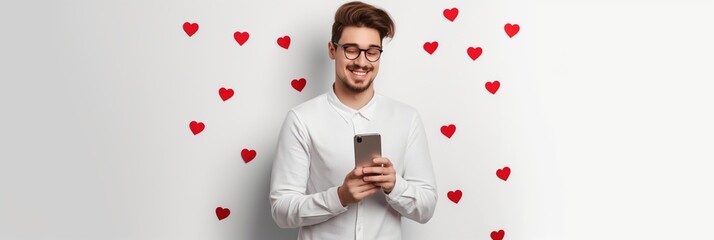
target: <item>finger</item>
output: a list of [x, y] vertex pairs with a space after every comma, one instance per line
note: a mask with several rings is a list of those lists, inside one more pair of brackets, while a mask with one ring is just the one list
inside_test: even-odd
[[364, 168], [364, 175], [385, 175], [390, 173], [391, 172], [390, 168], [380, 167], [366, 167], [368, 168]]
[[358, 166], [351, 172], [352, 178], [359, 178], [364, 175], [364, 171], [363, 167]]
[[358, 194], [362, 193], [366, 191], [368, 191], [374, 188], [379, 188], [379, 186], [375, 184], [369, 183], [370, 184], [360, 185], [362, 186], [357, 186], [353, 188], [352, 187], [353, 193]]
[[355, 196], [358, 199], [363, 199], [369, 196], [374, 194], [380, 190], [382, 188], [374, 186], [374, 188], [364, 191], [360, 193]]
[[373, 163], [376, 165], [383, 165], [385, 167], [390, 166], [392, 165], [391, 161], [387, 158], [379, 157], [381, 158], [377, 158], [373, 159]]
[[376, 184], [386, 182], [391, 182], [394, 178], [393, 176], [389, 175], [378, 175], [374, 176], [367, 176], [363, 177], [363, 179], [365, 182], [372, 183]]

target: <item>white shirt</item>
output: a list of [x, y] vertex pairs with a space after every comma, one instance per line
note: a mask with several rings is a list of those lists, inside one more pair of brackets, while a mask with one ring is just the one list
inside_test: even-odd
[[[353, 110], [340, 102], [332, 90], [297, 106], [289, 111], [280, 132], [276, 157], [273, 164], [270, 195], [272, 217], [280, 228], [299, 228], [298, 240], [333, 240], [354, 239], [358, 240], [401, 239], [401, 216], [406, 217], [420, 223], [426, 223], [433, 215], [437, 199], [436, 184], [425, 133], [419, 114], [411, 107], [375, 93], [369, 103], [359, 110]], [[360, 133], [380, 133], [382, 142], [382, 156], [390, 159], [397, 173], [395, 186], [390, 194], [386, 194], [381, 190], [358, 203], [342, 207], [336, 189], [342, 184], [346, 175], [355, 168], [353, 136]]]

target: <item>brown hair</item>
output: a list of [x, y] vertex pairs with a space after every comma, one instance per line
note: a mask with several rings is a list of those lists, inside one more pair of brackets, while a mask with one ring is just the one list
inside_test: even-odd
[[395, 28], [393, 21], [387, 13], [383, 10], [362, 2], [356, 1], [346, 3], [337, 9], [335, 16], [335, 20], [332, 27], [332, 42], [338, 42], [345, 27], [351, 26], [372, 28], [378, 31], [380, 35], [380, 41], [386, 37], [392, 38], [394, 36]]

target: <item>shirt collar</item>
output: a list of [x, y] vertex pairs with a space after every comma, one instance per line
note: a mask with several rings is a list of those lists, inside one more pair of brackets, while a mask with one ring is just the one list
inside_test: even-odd
[[345, 121], [349, 123], [355, 114], [358, 114], [364, 118], [370, 121], [374, 118], [375, 106], [379, 96], [375, 90], [373, 97], [365, 106], [358, 110], [355, 110], [347, 106], [340, 101], [337, 97], [334, 91], [334, 84], [333, 87], [329, 92], [328, 97], [328, 101], [330, 104]]

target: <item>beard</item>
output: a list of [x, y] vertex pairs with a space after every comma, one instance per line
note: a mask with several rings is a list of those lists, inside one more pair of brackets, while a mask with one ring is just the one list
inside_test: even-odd
[[[373, 74], [373, 78], [367, 79], [367, 83], [365, 86], [361, 87], [354, 85], [350, 83], [346, 76], [343, 78], [339, 79], [343, 82], [346, 89], [354, 93], [361, 93], [369, 89], [373, 82], [375, 77]], [[373, 67], [369, 66], [367, 66], [361, 67], [355, 64], [347, 66], [347, 70], [353, 71], [359, 69], [373, 73]]]

